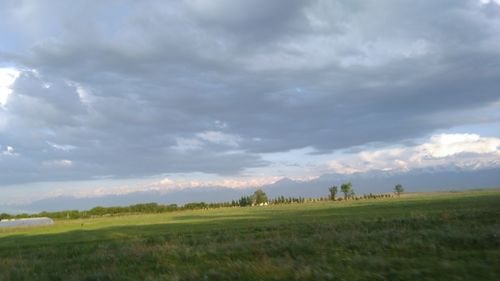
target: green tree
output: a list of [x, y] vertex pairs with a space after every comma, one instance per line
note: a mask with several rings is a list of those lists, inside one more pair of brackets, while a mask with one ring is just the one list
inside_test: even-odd
[[396, 184], [394, 188], [394, 190], [395, 194], [399, 197], [401, 193], [405, 192], [404, 191], [404, 189], [402, 185], [400, 184]]
[[329, 188], [330, 195], [330, 199], [334, 201], [336, 200], [336, 196], [338, 192], [338, 187], [335, 185], [334, 185]]
[[259, 189], [255, 191], [253, 195], [253, 202], [258, 205], [259, 204], [263, 203], [268, 202], [268, 199], [266, 193], [261, 189]]
[[252, 199], [250, 196], [242, 196], [239, 201], [239, 206], [243, 207], [251, 205]]
[[352, 199], [355, 197], [355, 193], [353, 189], [352, 188], [349, 190], [348, 196], [351, 200]]
[[1, 213], [0, 216], [0, 221], [6, 219], [10, 219], [13, 217], [9, 214], [5, 213]]
[[344, 199], [347, 199], [352, 188], [352, 183], [350, 182], [346, 183], [343, 183], [341, 186], [341, 190], [344, 194]]

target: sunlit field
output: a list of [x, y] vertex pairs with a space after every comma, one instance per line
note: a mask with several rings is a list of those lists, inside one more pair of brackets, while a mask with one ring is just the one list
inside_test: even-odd
[[189, 211], [149, 215], [134, 215], [76, 220], [59, 220], [52, 226], [25, 228], [0, 228], [0, 280], [500, 280], [500, 190], [450, 193], [406, 194], [398, 198], [372, 199], [355, 201], [323, 202], [255, 207], [244, 207]]

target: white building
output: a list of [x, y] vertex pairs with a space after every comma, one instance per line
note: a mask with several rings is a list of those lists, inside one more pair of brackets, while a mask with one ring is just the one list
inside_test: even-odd
[[0, 227], [17, 227], [30, 226], [47, 225], [51, 225], [55, 223], [52, 219], [45, 217], [41, 217], [39, 218], [31, 218], [17, 219], [1, 220], [0, 223]]

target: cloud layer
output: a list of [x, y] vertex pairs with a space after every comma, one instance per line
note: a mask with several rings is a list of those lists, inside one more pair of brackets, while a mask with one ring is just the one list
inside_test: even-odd
[[[236, 176], [250, 169], [266, 167], [272, 164], [265, 160], [265, 155], [310, 147], [318, 154], [369, 144], [392, 144], [430, 135], [435, 131], [461, 125], [498, 122], [498, 116], [487, 112], [497, 112], [500, 95], [500, 8], [496, 1], [457, 0], [437, 1], [238, 1], [221, 0], [213, 1], [191, 0], [187, 1], [128, 1], [93, 3], [82, 1], [6, 1], [0, 3], [0, 31], [2, 42], [10, 42], [0, 47], [0, 64], [6, 69], [15, 69], [15, 81], [0, 79], [0, 181], [4, 184], [45, 181], [86, 180], [101, 178], [130, 178], [164, 174], [198, 172], [228, 176]], [[369, 167], [385, 168], [377, 164], [380, 157], [399, 157], [403, 154], [434, 153], [449, 151], [438, 147], [443, 140], [431, 140], [430, 147], [372, 152], [357, 156], [369, 165], [364, 168], [350, 162], [339, 168], [365, 170]], [[461, 156], [469, 152], [463, 145], [479, 145], [481, 149], [493, 144], [464, 141], [458, 145]], [[415, 159], [403, 157], [402, 167], [418, 167]], [[437, 159], [455, 157], [457, 153], [441, 157], [429, 154]]]
[[401, 171], [405, 172], [413, 169], [434, 168], [447, 168], [454, 167], [471, 170], [492, 167], [500, 167], [500, 138], [493, 138], [481, 137], [475, 134], [442, 134], [432, 136], [429, 141], [419, 145], [407, 147], [388, 148], [376, 150], [364, 151], [348, 155], [339, 160], [333, 160], [329, 162], [330, 168], [337, 173], [346, 174], [367, 172], [375, 170], [390, 171]]

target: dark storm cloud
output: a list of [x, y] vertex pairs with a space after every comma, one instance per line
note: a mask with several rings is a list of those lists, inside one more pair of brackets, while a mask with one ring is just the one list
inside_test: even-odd
[[[16, 37], [8, 36], [1, 40], [16, 40], [17, 49], [0, 49], [0, 59], [26, 70], [15, 83], [13, 92], [0, 115], [6, 122], [0, 124], [0, 145], [13, 147], [15, 153], [0, 155], [1, 179], [9, 183], [27, 181], [87, 179], [100, 176], [131, 177], [178, 172], [204, 172], [228, 175], [240, 172], [246, 168], [265, 165], [258, 153], [284, 151], [311, 146], [320, 153], [374, 142], [391, 143], [427, 135], [435, 130], [475, 122], [466, 113], [489, 105], [500, 98], [500, 26], [498, 5], [493, 3], [482, 5], [477, 1], [210, 1], [193, 0], [184, 2], [146, 1], [88, 3], [84, 1], [50, 1], [4, 2], [1, 16]], [[199, 137], [205, 132], [217, 132], [212, 139]]]

